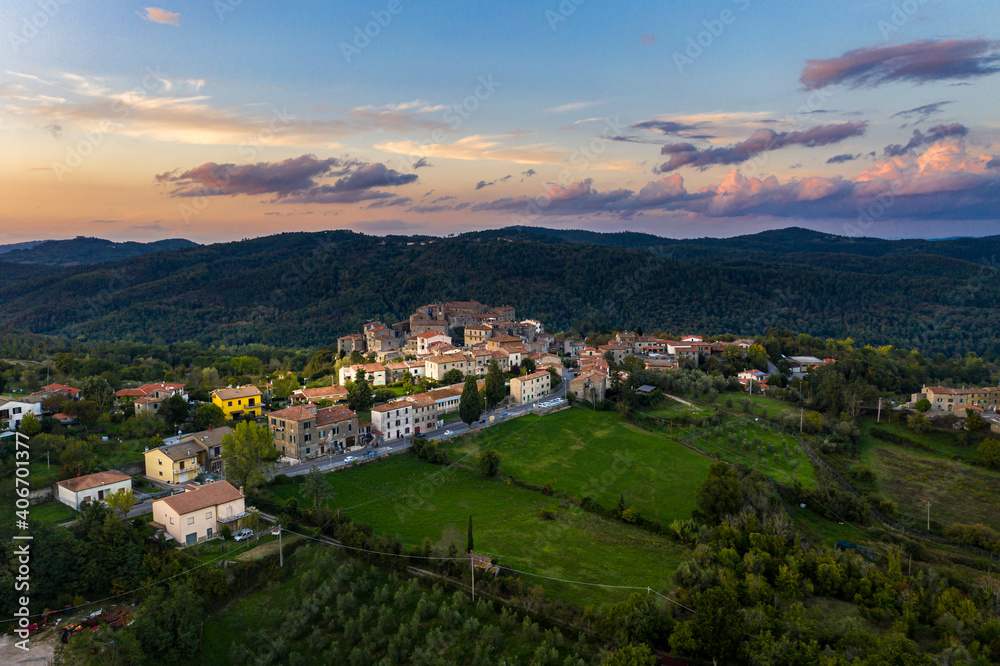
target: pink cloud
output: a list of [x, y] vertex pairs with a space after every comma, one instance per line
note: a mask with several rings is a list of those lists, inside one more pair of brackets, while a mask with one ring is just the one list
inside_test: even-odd
[[161, 8], [153, 7], [147, 7], [142, 11], [136, 13], [146, 21], [162, 24], [180, 26], [180, 14], [168, 11]]

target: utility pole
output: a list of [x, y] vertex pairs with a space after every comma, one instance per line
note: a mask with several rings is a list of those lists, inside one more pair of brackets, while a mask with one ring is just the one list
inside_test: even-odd
[[279, 547], [279, 559], [280, 567], [284, 568], [283, 567], [283, 550], [282, 533], [282, 529], [280, 524], [278, 525]]
[[930, 500], [926, 500], [927, 512], [927, 530], [929, 533], [930, 529], [930, 514], [931, 502]]
[[801, 434], [803, 430], [803, 426], [804, 408], [800, 408], [800, 434]]
[[882, 398], [880, 397], [879, 399], [877, 417], [877, 423], [880, 423], [880, 418], [882, 402]]
[[474, 556], [471, 550], [469, 554], [470, 556], [471, 579], [472, 581], [471, 589], [472, 597], [472, 602], [475, 603], [475, 575]]

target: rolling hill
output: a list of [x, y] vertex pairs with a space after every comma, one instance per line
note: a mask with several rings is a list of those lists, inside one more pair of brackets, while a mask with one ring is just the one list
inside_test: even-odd
[[[593, 242], [569, 242], [539, 230], [505, 229], [442, 239], [367, 236], [349, 231], [297, 233], [151, 253], [109, 263], [53, 269], [0, 282], [0, 325], [9, 331], [98, 339], [172, 342], [186, 340], [230, 344], [257, 342], [287, 346], [327, 346], [372, 318], [393, 322], [405, 318], [416, 306], [430, 301], [468, 299], [514, 306], [521, 315], [542, 319], [554, 330], [574, 328], [587, 332], [637, 326], [649, 331], [756, 334], [775, 327], [878, 345], [889, 344], [928, 352], [998, 354], [1000, 335], [993, 324], [1000, 316], [1000, 291], [995, 268], [945, 254], [960, 254], [965, 240], [922, 242], [945, 253], [918, 253], [919, 242], [854, 239], [863, 251], [851, 253], [829, 249], [849, 242], [826, 237], [813, 252], [800, 251], [811, 242], [797, 230], [725, 240], [733, 247], [718, 247], [718, 240], [672, 241], [640, 249]], [[995, 239], [976, 239], [981, 249], [997, 243]]]

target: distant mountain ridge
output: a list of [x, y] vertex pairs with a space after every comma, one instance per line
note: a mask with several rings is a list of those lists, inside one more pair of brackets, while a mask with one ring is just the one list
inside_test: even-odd
[[0, 255], [11, 251], [22, 249], [29, 249], [39, 244], [47, 242], [43, 240], [38, 240], [34, 241], [28, 241], [24, 242], [0, 245]]
[[996, 258], [1000, 251], [1000, 236], [943, 238], [934, 240], [912, 239], [889, 240], [872, 237], [858, 237], [842, 236], [796, 227], [792, 227], [727, 238], [673, 239], [640, 232], [598, 232], [528, 227], [510, 227], [490, 232], [475, 232], [466, 236], [474, 236], [483, 234], [526, 233], [551, 237], [570, 242], [636, 249], [671, 248], [677, 256], [694, 259], [704, 255], [704, 250], [711, 248], [780, 255], [790, 258], [799, 255], [822, 253], [849, 254], [873, 257], [919, 255], [936, 255], [996, 266]]
[[0, 246], [0, 262], [4, 262], [50, 266], [67, 266], [86, 265], [125, 259], [150, 253], [198, 246], [198, 244], [186, 239], [168, 239], [146, 243], [136, 242], [115, 242], [98, 238], [79, 236], [73, 239], [61, 240], [35, 241], [7, 246]]

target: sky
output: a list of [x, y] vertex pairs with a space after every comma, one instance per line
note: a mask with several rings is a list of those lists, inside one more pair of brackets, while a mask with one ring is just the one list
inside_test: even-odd
[[284, 232], [347, 228], [371, 234], [448, 234], [518, 225], [614, 231], [635, 230], [671, 237], [733, 236], [795, 225], [848, 236], [943, 238], [1000, 234], [1000, 4], [977, 1], [849, 0], [833, 3], [749, 0], [611, 3], [598, 0], [551, 0], [490, 3], [366, 0], [351, 2], [208, 0], [151, 6], [129, 2], [88, 3], [81, 0], [5, 0], [0, 12], [0, 244], [81, 235], [141, 241], [180, 237], [212, 243]]

